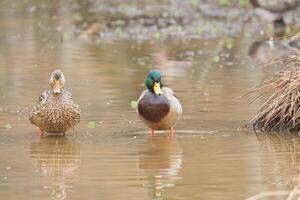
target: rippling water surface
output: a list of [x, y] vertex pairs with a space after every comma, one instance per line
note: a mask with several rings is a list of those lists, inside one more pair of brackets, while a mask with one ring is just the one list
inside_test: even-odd
[[[224, 42], [227, 38], [202, 41], [176, 42], [145, 42], [141, 43], [105, 41], [94, 43], [79, 40], [71, 34], [72, 21], [67, 10], [58, 9], [50, 16], [39, 13], [33, 15], [23, 10], [21, 6], [5, 1], [10, 9], [1, 11], [0, 28], [0, 196], [6, 199], [137, 199], [244, 199], [266, 191], [286, 191], [294, 188], [299, 172], [299, 155], [300, 139], [295, 136], [270, 134], [266, 135], [238, 131], [239, 125], [248, 121], [256, 112], [258, 104], [248, 104], [254, 96], [239, 98], [250, 88], [261, 82], [266, 73], [266, 69], [255, 65], [247, 53], [252, 43], [242, 37], [233, 40], [234, 44], [230, 49]], [[49, 88], [48, 80], [51, 73], [56, 68], [62, 69], [67, 80], [66, 89], [72, 92], [82, 110], [81, 123], [67, 137], [55, 136], [39, 137], [38, 129], [29, 123], [28, 114], [41, 92]], [[175, 129], [175, 137], [172, 142], [166, 133], [157, 133], [153, 141], [149, 137], [149, 131], [136, 116], [135, 111], [130, 105], [131, 101], [136, 100], [144, 88], [144, 81], [149, 68], [159, 68], [163, 75], [164, 82], [175, 91], [183, 106], [184, 114]]]

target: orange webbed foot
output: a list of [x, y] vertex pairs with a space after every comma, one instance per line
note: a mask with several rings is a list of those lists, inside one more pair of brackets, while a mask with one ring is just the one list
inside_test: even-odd
[[174, 137], [174, 128], [172, 128], [174, 127], [170, 128], [170, 140], [173, 141]]
[[44, 130], [40, 129], [39, 135], [41, 136], [39, 137], [43, 137], [45, 135]]
[[154, 136], [154, 129], [151, 128], [150, 131], [150, 137], [153, 138]]

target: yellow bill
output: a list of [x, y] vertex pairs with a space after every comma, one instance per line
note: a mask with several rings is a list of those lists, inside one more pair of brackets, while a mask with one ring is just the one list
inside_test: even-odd
[[155, 94], [159, 95], [163, 94], [160, 86], [160, 83], [156, 82], [155, 81], [153, 88], [153, 89], [155, 93]]

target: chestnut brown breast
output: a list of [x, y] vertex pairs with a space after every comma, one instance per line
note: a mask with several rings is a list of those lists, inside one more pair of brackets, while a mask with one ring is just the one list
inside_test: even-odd
[[170, 110], [170, 106], [168, 102], [168, 99], [163, 95], [156, 95], [153, 93], [149, 91], [147, 91], [144, 96], [139, 102], [138, 106], [138, 110], [139, 114], [147, 120], [154, 123], [159, 122], [162, 118], [168, 114]]

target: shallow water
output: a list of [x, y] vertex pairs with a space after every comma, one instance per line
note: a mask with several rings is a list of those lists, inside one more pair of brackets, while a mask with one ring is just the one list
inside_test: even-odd
[[[240, 98], [248, 89], [258, 84], [268, 72], [266, 68], [255, 66], [248, 53], [251, 43], [242, 37], [233, 40], [234, 44], [230, 49], [226, 44], [227, 38], [223, 38], [204, 41], [139, 43], [104, 41], [95, 44], [79, 40], [70, 34], [71, 24], [68, 9], [55, 13], [55, 18], [42, 13], [32, 14], [24, 11], [22, 6], [5, 1], [9, 9], [1, 11], [0, 26], [0, 79], [0, 195], [6, 199], [133, 199], [244, 199], [266, 191], [286, 191], [294, 188], [299, 172], [299, 154], [300, 138], [288, 135], [267, 135], [237, 131], [240, 124], [246, 123], [255, 113], [258, 107], [256, 103], [248, 105], [253, 96]], [[41, 92], [49, 88], [48, 80], [51, 73], [56, 68], [63, 69], [67, 82], [66, 89], [72, 92], [82, 110], [81, 122], [67, 137], [55, 136], [39, 137], [38, 129], [29, 123], [28, 114]], [[144, 79], [149, 69], [155, 67], [162, 72], [165, 84], [173, 88], [182, 103], [184, 114], [175, 129], [175, 137], [172, 142], [166, 133], [157, 133], [153, 141], [149, 137], [149, 131], [139, 119], [130, 104], [144, 89]]]

